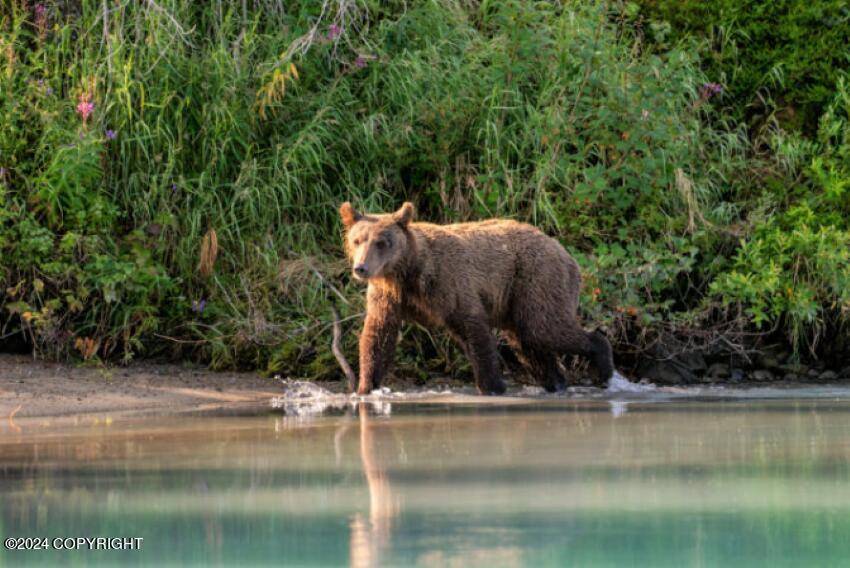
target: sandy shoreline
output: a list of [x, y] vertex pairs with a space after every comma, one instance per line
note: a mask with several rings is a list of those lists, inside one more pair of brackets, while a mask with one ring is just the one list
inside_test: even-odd
[[[268, 405], [288, 389], [279, 379], [263, 377], [254, 372], [215, 372], [198, 365], [137, 362], [127, 367], [82, 366], [33, 360], [31, 356], [0, 354], [0, 420], [3, 424], [29, 418], [70, 418], [105, 415], [112, 417], [128, 417], [144, 415], [171, 416], [187, 412], [210, 410], [223, 407]], [[678, 398], [685, 396], [718, 397], [735, 397], [747, 393], [752, 396], [782, 397], [792, 389], [819, 389], [822, 395], [847, 396], [850, 383], [839, 381], [832, 385], [821, 383], [788, 383], [781, 381], [764, 384], [722, 384], [661, 387], [639, 396]], [[390, 398], [391, 402], [456, 402], [500, 405], [533, 402], [539, 397], [520, 386], [509, 382], [509, 394], [503, 397], [478, 397], [471, 386], [444, 376], [430, 382], [426, 391], [406, 400]], [[580, 394], [573, 400], [629, 396], [630, 390], [610, 391], [589, 388], [589, 393]], [[387, 381], [393, 391], [409, 394], [422, 390], [409, 381], [394, 377]], [[341, 394], [344, 386], [341, 382], [322, 382], [315, 387]], [[453, 397], [445, 397], [445, 389], [450, 389]]]
[[35, 361], [29, 356], [0, 355], [0, 418], [56, 417], [108, 412], [125, 414], [144, 413], [157, 413], [170, 414], [219, 404], [265, 402], [281, 394], [280, 383], [274, 379], [260, 377], [257, 373], [213, 372], [202, 367], [148, 363], [140, 363], [127, 367], [96, 368]]
[[[33, 418], [69, 418], [107, 414], [114, 416], [158, 415], [163, 416], [233, 405], [270, 405], [273, 398], [283, 395], [285, 387], [281, 380], [261, 376], [252, 372], [217, 372], [195, 365], [136, 362], [127, 367], [108, 367], [84, 366], [33, 360], [31, 356], [0, 354], [0, 421]], [[481, 397], [470, 393], [463, 398], [464, 402], [497, 402], [505, 404], [526, 400], [521, 397]], [[430, 389], [471, 387], [447, 377], [432, 381]], [[395, 390], [407, 391], [413, 388], [411, 382], [392, 377], [387, 383]], [[324, 382], [317, 385], [332, 392], [343, 392], [343, 383]], [[420, 397], [418, 401], [428, 400]]]

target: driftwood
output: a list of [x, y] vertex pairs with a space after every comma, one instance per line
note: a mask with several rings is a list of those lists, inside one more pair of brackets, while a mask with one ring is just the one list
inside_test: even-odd
[[333, 328], [332, 351], [338, 363], [347, 379], [349, 392], [354, 392], [356, 385], [356, 376], [344, 355], [341, 346], [342, 329], [341, 328], [340, 317], [335, 305], [331, 302], [331, 308], [333, 319]]
[[[330, 299], [333, 321], [333, 328], [332, 351], [337, 361], [347, 380], [349, 392], [354, 392], [357, 382], [357, 378], [346, 358], [341, 348], [342, 331], [339, 313], [334, 302], [333, 298]], [[321, 283], [331, 289], [344, 303], [349, 304], [348, 300], [338, 289], [325, 279], [323, 275], [314, 267], [308, 263], [308, 266], [317, 277]]]

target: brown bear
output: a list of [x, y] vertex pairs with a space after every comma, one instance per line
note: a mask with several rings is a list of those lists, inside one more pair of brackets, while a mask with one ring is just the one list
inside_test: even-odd
[[360, 364], [358, 394], [366, 394], [378, 387], [392, 360], [401, 323], [407, 319], [428, 326], [444, 326], [462, 347], [471, 363], [477, 388], [483, 394], [503, 394], [506, 388], [499, 368], [493, 328], [500, 329], [522, 362], [548, 392], [565, 389], [566, 379], [558, 363], [561, 354], [579, 354], [592, 359], [603, 381], [609, 380], [614, 370], [610, 343], [602, 333], [584, 331], [577, 319], [580, 273], [577, 263], [556, 240], [527, 224], [501, 219], [446, 225], [412, 222], [414, 207], [408, 202], [392, 214], [361, 214], [346, 201], [339, 209], [345, 232], [345, 250], [352, 263], [354, 278], [368, 282], [366, 318], [359, 345]]

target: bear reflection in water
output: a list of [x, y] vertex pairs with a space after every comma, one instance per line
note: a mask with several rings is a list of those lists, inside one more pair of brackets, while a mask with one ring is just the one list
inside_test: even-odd
[[368, 516], [360, 512], [355, 513], [350, 522], [350, 565], [354, 567], [365, 567], [379, 565], [381, 552], [388, 545], [393, 522], [399, 511], [399, 504], [392, 492], [387, 472], [382, 463], [378, 454], [378, 444], [373, 419], [370, 415], [370, 403], [360, 402], [357, 409], [359, 415], [360, 455], [369, 493], [369, 509]]

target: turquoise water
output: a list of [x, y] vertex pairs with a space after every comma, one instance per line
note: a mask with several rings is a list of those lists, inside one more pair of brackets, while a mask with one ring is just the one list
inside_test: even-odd
[[0, 430], [0, 533], [5, 537], [142, 537], [141, 551], [0, 551], [0, 564], [182, 564], [410, 566], [668, 566], [701, 565], [837, 566], [850, 564], [850, 392], [803, 398], [790, 391], [773, 398], [614, 401], [541, 400], [524, 403], [406, 403], [353, 405], [316, 416], [287, 415], [264, 408], [166, 418], [47, 420], [21, 420]]

